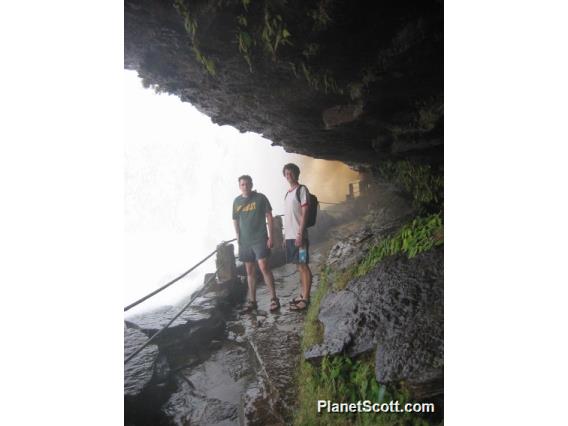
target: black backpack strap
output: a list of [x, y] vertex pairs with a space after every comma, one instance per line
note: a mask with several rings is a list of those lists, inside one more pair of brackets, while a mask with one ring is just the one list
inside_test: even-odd
[[298, 201], [300, 204], [301, 206], [300, 193], [301, 189], [303, 186], [306, 190], [306, 196], [308, 204], [309, 204], [309, 192], [306, 186], [304, 185], [299, 185], [297, 190], [296, 193], [296, 197]]

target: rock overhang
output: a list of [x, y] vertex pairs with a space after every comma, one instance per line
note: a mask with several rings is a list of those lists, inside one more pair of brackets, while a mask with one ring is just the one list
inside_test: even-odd
[[385, 160], [408, 159], [422, 163], [440, 165], [443, 160], [443, 2], [434, 0], [423, 1], [375, 2], [371, 5], [329, 0], [309, 1], [176, 0], [171, 2], [152, 0], [125, 0], [125, 68], [136, 70], [147, 86], [178, 96], [181, 100], [192, 104], [218, 124], [235, 126], [239, 130], [259, 133], [287, 151], [324, 159], [339, 160], [357, 168], [373, 166]]

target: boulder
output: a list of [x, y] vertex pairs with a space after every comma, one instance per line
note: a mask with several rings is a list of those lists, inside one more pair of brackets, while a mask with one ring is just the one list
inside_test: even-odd
[[[159, 351], [156, 345], [150, 344], [145, 348], [124, 367], [124, 396], [136, 397], [149, 385], [154, 377], [162, 378], [167, 376], [168, 370], [167, 365], [162, 359], [159, 363]], [[149, 338], [138, 329], [134, 328], [125, 327], [124, 334], [124, 350], [125, 359], [146, 342]]]
[[[163, 417], [159, 407], [165, 402], [170, 394], [175, 388], [175, 383], [170, 380], [170, 369], [165, 357], [160, 352], [156, 345], [150, 344], [124, 366], [124, 391], [125, 425], [146, 425], [161, 424]], [[125, 327], [125, 335], [124, 339], [125, 349], [125, 359], [147, 341], [147, 336], [138, 329], [131, 327]]]
[[[206, 279], [207, 284], [199, 292], [199, 296], [195, 298], [192, 304], [156, 339], [156, 343], [163, 348], [167, 347], [188, 350], [221, 336], [224, 331], [226, 313], [236, 304], [242, 300], [246, 291], [246, 287], [240, 279], [235, 279], [219, 283], [215, 280], [207, 279], [213, 277], [213, 274], [207, 274]], [[129, 318], [129, 323], [134, 324], [149, 337], [164, 328], [189, 300], [189, 298], [176, 306], [169, 306], [134, 316]]]
[[316, 362], [326, 355], [346, 354], [350, 356], [356, 356], [376, 349], [376, 378], [381, 383], [405, 381], [416, 388], [428, 389], [428, 396], [443, 392], [443, 346], [443, 248], [436, 248], [410, 259], [400, 256], [385, 259], [366, 275], [351, 281], [344, 290], [329, 294], [322, 300], [318, 318], [324, 326], [324, 337], [323, 342], [308, 349], [305, 353], [306, 359]]

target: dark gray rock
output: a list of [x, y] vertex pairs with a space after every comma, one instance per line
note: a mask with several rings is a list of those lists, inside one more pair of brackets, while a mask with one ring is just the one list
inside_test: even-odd
[[[209, 279], [205, 279], [208, 284], [199, 291], [200, 295], [196, 297], [190, 307], [185, 310], [173, 323], [159, 335], [155, 342], [162, 348], [177, 348], [183, 350], [189, 350], [213, 339], [221, 337], [224, 333], [225, 319], [226, 314], [233, 306], [241, 301], [246, 292], [246, 287], [240, 279], [229, 280], [222, 283], [212, 280], [213, 274], [207, 274]], [[129, 323], [136, 326], [149, 337], [165, 327], [180, 311], [189, 300], [182, 301], [179, 305], [166, 307], [134, 316], [129, 318]]]
[[336, 270], [344, 270], [362, 260], [365, 256], [372, 241], [371, 239], [374, 235], [370, 229], [366, 229], [356, 233], [345, 240], [339, 241], [331, 248], [328, 258], [327, 265], [330, 266]]
[[243, 413], [243, 424], [247, 426], [282, 425], [286, 424], [283, 419], [275, 408], [270, 402], [275, 400], [274, 389], [267, 383], [267, 379], [261, 374], [256, 381], [251, 384], [244, 394], [242, 399]]
[[[124, 395], [131, 397], [138, 396], [150, 383], [156, 374], [164, 377], [168, 372], [163, 367], [158, 365], [159, 351], [156, 345], [151, 344], [144, 349], [127, 364], [124, 366]], [[134, 328], [125, 328], [124, 333], [124, 353], [126, 359], [148, 340], [147, 336], [139, 330]]]
[[195, 367], [182, 372], [194, 386], [193, 404], [197, 407], [198, 411], [194, 412], [191, 417], [191, 424], [199, 424], [206, 425], [221, 422], [230, 422], [230, 424], [238, 424], [238, 412], [241, 402], [241, 396], [245, 391], [249, 381], [256, 375], [250, 363], [248, 349], [244, 346], [233, 344], [225, 344], [203, 363]]
[[[238, 398], [230, 407], [214, 402], [215, 408], [207, 409], [207, 405], [195, 405], [199, 398], [194, 398], [191, 381], [178, 370], [196, 365], [209, 357], [212, 352], [220, 347], [220, 340], [225, 334], [226, 316], [234, 306], [242, 301], [246, 287], [239, 279], [219, 283], [210, 279], [215, 275], [209, 275], [206, 280], [208, 284], [199, 290], [191, 306], [174, 321], [171, 326], [159, 335], [153, 343], [125, 365], [125, 423], [129, 425], [186, 424], [186, 417], [195, 420], [194, 410], [187, 406], [188, 402], [203, 409], [199, 414], [199, 419], [203, 418], [203, 424], [223, 424], [224, 420], [217, 422], [215, 413], [230, 411], [233, 418], [238, 406]], [[153, 335], [167, 325], [187, 303], [189, 299], [176, 306], [168, 306], [146, 313], [130, 317], [126, 323], [125, 352], [127, 357]], [[190, 386], [191, 393], [186, 392], [186, 386]]]
[[193, 424], [217, 426], [234, 425], [238, 420], [238, 405], [232, 404], [225, 401], [212, 399], [207, 401], [207, 404], [198, 422]]
[[382, 383], [395, 382], [403, 380], [419, 388], [423, 385], [430, 395], [444, 391], [439, 386], [432, 389], [432, 383], [443, 383], [443, 248], [436, 248], [411, 259], [401, 256], [385, 259], [365, 276], [351, 281], [345, 290], [330, 294], [322, 300], [319, 317], [324, 326], [324, 343], [309, 348], [304, 355], [308, 360], [316, 361], [325, 355], [345, 354], [355, 356], [376, 349], [376, 379]]
[[330, 129], [337, 126], [354, 121], [363, 113], [363, 104], [356, 104], [354, 105], [337, 105], [329, 108], [323, 111], [322, 115], [322, 119], [324, 123], [326, 129]]
[[[176, 386], [170, 378], [170, 367], [164, 355], [160, 353], [156, 345], [150, 344], [124, 366], [124, 391], [125, 425], [150, 425], [161, 424], [164, 418], [160, 411], [160, 407], [167, 399]], [[124, 340], [125, 350], [125, 359], [129, 356], [143, 344], [147, 341], [148, 337], [137, 328], [126, 327]]]
[[399, 192], [392, 185], [375, 183], [365, 196], [344, 204], [350, 206], [354, 213], [367, 212], [365, 216], [359, 218], [360, 223], [356, 223], [354, 228], [351, 224], [345, 229], [335, 226], [333, 238], [336, 242], [330, 249], [326, 265], [337, 271], [342, 271], [361, 261], [367, 254], [371, 247], [398, 230], [400, 226], [414, 216], [415, 212], [408, 199]]

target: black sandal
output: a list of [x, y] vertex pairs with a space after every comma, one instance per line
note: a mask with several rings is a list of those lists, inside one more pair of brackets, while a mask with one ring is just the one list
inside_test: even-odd
[[257, 310], [257, 302], [255, 301], [247, 300], [247, 302], [244, 308], [241, 312], [242, 313], [249, 313]]
[[280, 308], [281, 306], [278, 298], [272, 298], [270, 308], [269, 307], [270, 312], [273, 312]]
[[307, 309], [309, 305], [309, 299], [299, 299], [295, 304], [291, 304], [290, 306], [290, 310], [295, 311], [302, 311]]

